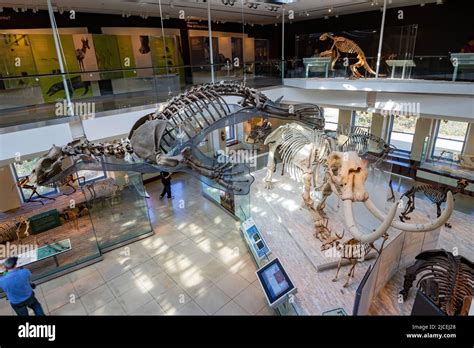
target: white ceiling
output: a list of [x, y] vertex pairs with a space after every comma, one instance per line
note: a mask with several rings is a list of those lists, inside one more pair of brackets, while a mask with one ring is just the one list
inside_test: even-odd
[[[275, 5], [271, 2], [289, 2], [289, 0], [234, 0], [234, 6], [224, 5], [222, 0], [209, 0], [211, 5], [211, 19], [220, 21], [243, 22], [258, 24], [267, 24], [281, 22], [282, 7], [284, 6], [287, 14], [289, 10], [294, 10], [294, 21], [297, 21], [328, 16], [336, 16], [344, 14], [371, 11], [382, 8], [384, 0], [300, 0], [282, 5]], [[186, 17], [190, 19], [194, 18], [207, 19], [207, 5], [206, 0], [52, 0], [53, 6], [62, 10], [74, 9], [79, 12], [118, 14], [128, 14], [132, 16], [160, 17], [160, 1], [164, 18], [178, 18], [179, 10], [184, 10]], [[27, 7], [29, 12], [32, 8], [47, 9], [46, 0], [6, 0], [0, 5], [5, 8], [14, 7], [21, 9]], [[437, 2], [435, 0], [386, 0], [389, 8]], [[252, 3], [259, 4], [257, 9], [247, 7]], [[275, 6], [279, 9], [275, 12], [269, 10], [270, 6]]]

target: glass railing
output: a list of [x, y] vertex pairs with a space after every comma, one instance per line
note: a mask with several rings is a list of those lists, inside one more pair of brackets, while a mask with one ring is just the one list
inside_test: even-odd
[[[0, 128], [9, 127], [38, 122], [67, 122], [72, 114], [85, 119], [110, 115], [118, 110], [123, 112], [156, 107], [158, 103], [164, 102], [173, 96], [177, 95], [193, 85], [212, 82], [212, 70], [214, 70], [214, 81], [232, 80], [245, 82], [248, 86], [258, 88], [282, 84], [277, 62], [250, 62], [237, 66], [228, 64], [168, 66], [105, 70], [77, 71], [62, 74], [58, 73], [28, 76], [16, 76], [0, 77]], [[72, 104], [68, 110], [66, 101], [65, 85], [67, 85]]]
[[[258, 88], [282, 85], [282, 66], [285, 78], [303, 78], [307, 77], [332, 78], [349, 78], [351, 74], [350, 67], [339, 64], [335, 64], [335, 70], [331, 70], [330, 66], [319, 65], [307, 67], [307, 60], [295, 58], [283, 62], [279, 59], [251, 62], [244, 62], [239, 65], [228, 64], [167, 66], [104, 70], [78, 71], [50, 74], [0, 77], [0, 128], [47, 121], [60, 123], [69, 121], [71, 113], [67, 112], [65, 85], [67, 85], [72, 103], [73, 114], [83, 118], [107, 116], [120, 110], [122, 112], [152, 108], [194, 85], [215, 81], [231, 80], [245, 82], [247, 86]], [[412, 67], [391, 67], [383, 60], [380, 69], [381, 79], [400, 78], [402, 73], [405, 79], [417, 79], [453, 81], [453, 60], [447, 56], [414, 56]], [[474, 81], [474, 72], [462, 65], [457, 67], [455, 81]], [[375, 67], [376, 61], [375, 57], [367, 57], [370, 67]], [[373, 77], [366, 71], [364, 77]]]
[[[464, 54], [454, 53], [444, 56], [415, 56], [411, 59], [402, 60], [392, 59], [383, 59], [379, 70], [380, 78], [412, 79], [435, 80], [463, 82], [474, 82], [474, 54]], [[355, 63], [356, 59], [350, 59], [345, 63], [342, 58], [338, 60], [333, 69], [331, 69], [331, 62], [330, 58], [297, 58], [285, 60], [284, 65], [285, 78], [310, 78], [314, 77], [321, 78], [349, 78], [352, 74], [350, 65]], [[376, 63], [376, 57], [366, 57], [367, 61], [370, 67], [375, 71]], [[369, 73], [364, 68], [359, 68], [359, 72], [366, 78], [374, 77], [374, 75]]]

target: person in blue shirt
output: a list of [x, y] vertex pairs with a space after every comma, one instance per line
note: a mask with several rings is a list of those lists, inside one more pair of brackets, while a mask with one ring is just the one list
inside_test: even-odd
[[45, 315], [41, 305], [36, 298], [30, 282], [31, 273], [28, 269], [16, 268], [18, 257], [9, 257], [3, 264], [6, 270], [6, 273], [0, 277], [0, 287], [5, 292], [12, 307], [18, 316], [28, 316], [28, 307], [32, 309], [36, 316], [43, 316]]

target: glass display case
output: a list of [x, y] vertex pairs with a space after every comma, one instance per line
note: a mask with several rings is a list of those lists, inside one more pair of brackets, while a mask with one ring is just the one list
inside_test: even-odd
[[219, 206], [234, 217], [236, 219], [240, 221], [244, 221], [250, 217], [250, 194], [244, 195], [236, 195], [229, 191], [221, 190], [217, 188], [210, 186], [203, 182], [201, 182], [202, 192], [203, 196], [210, 200]]
[[[0, 231], [2, 231], [2, 243], [0, 247], [2, 251], [1, 259], [11, 256], [19, 257], [18, 265], [29, 269], [32, 273], [32, 281], [40, 283], [102, 260], [102, 256], [91, 220], [91, 215], [80, 192], [74, 194], [67, 196], [63, 195], [55, 197], [55, 202], [39, 206], [34, 203], [28, 204], [10, 214], [0, 214]], [[24, 230], [29, 233], [20, 233], [20, 241], [13, 235], [6, 239], [4, 232], [18, 224], [20, 225], [20, 231]]]
[[92, 224], [97, 236], [97, 242], [101, 251], [105, 252], [131, 242], [135, 240], [147, 237], [154, 233], [152, 228], [146, 201], [147, 194], [144, 188], [141, 174], [129, 172], [114, 172], [112, 177], [99, 181], [94, 182], [83, 190], [85, 196], [88, 203]]

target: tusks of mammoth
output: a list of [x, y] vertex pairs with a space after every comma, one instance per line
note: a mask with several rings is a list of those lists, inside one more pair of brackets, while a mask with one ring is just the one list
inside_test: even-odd
[[[422, 224], [413, 224], [405, 223], [398, 221], [392, 221], [391, 226], [395, 228], [403, 231], [412, 232], [419, 232], [430, 231], [435, 229], [443, 225], [450, 217], [453, 211], [454, 207], [454, 201], [453, 197], [452, 192], [448, 191], [446, 199], [446, 205], [444, 210], [440, 216], [435, 220], [431, 222]], [[385, 214], [380, 211], [370, 199], [367, 199], [364, 203], [367, 208], [377, 219], [385, 222], [387, 218]]]
[[391, 224], [397, 212], [398, 204], [396, 203], [392, 206], [387, 215], [384, 219], [382, 223], [374, 232], [367, 234], [360, 232], [357, 227], [354, 220], [352, 208], [352, 200], [343, 200], [343, 204], [345, 220], [346, 226], [351, 234], [354, 238], [362, 243], [369, 243], [373, 242], [378, 239], [387, 231]]

